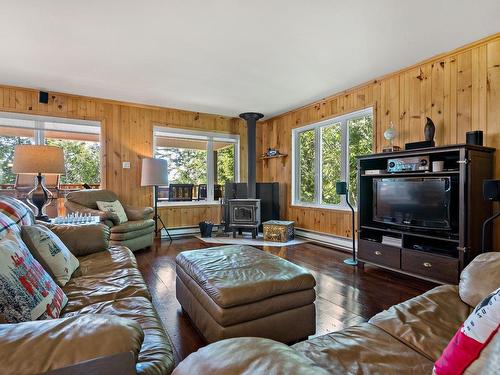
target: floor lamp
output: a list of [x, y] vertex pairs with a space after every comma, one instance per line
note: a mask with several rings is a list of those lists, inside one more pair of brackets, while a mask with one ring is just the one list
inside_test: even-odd
[[54, 146], [40, 145], [17, 145], [14, 149], [14, 154], [12, 172], [16, 174], [31, 174], [36, 175], [35, 184], [34, 188], [27, 194], [27, 201], [37, 209], [36, 219], [47, 222], [51, 219], [44, 213], [45, 207], [49, 205], [53, 197], [51, 192], [46, 188], [43, 175], [52, 174], [56, 174], [60, 175], [65, 173], [64, 158], [64, 152], [62, 148]]
[[[153, 219], [155, 220], [155, 235], [160, 234], [160, 241], [161, 239], [161, 230], [164, 229], [172, 242], [172, 238], [162, 219], [158, 214], [158, 187], [161, 186], [168, 185], [168, 176], [167, 161], [162, 159], [148, 158], [144, 158], [142, 161], [141, 182], [141, 186], [154, 186], [154, 215]], [[161, 227], [157, 226], [159, 221], [161, 223]]]
[[359, 263], [356, 258], [356, 248], [355, 233], [356, 229], [355, 224], [355, 212], [352, 206], [349, 201], [349, 197], [348, 190], [346, 182], [336, 182], [336, 193], [339, 195], [345, 195], [347, 204], [350, 208], [352, 212], [352, 258], [345, 259], [343, 263], [350, 265], [355, 266]]

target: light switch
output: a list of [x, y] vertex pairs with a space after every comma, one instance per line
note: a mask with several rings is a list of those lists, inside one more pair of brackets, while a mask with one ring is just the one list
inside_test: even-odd
[[130, 169], [130, 162], [126, 161], [122, 163], [122, 168], [125, 169]]

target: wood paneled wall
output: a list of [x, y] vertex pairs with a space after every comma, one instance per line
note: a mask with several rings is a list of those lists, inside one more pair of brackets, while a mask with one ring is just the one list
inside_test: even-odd
[[257, 176], [260, 182], [278, 181], [286, 185], [286, 206], [283, 213], [286, 218], [296, 221], [299, 228], [342, 236], [350, 236], [351, 217], [350, 212], [302, 207], [291, 205], [291, 180], [292, 164], [291, 129], [370, 106], [374, 108], [375, 118], [375, 151], [381, 151], [384, 145], [383, 133], [392, 120], [399, 134], [394, 143], [403, 147], [406, 142], [424, 140], [423, 131], [426, 116], [431, 117], [436, 125], [436, 145], [464, 143], [466, 131], [479, 129], [485, 132], [485, 145], [498, 148], [496, 155], [496, 178], [500, 178], [500, 33], [490, 37], [391, 74], [295, 110], [259, 123], [258, 128], [258, 153], [263, 153], [267, 147], [274, 147], [290, 156], [258, 162]]
[[[101, 132], [102, 160], [102, 180], [103, 186], [116, 192], [124, 202], [134, 205], [152, 205], [152, 188], [140, 187], [141, 159], [152, 155], [153, 139], [153, 123], [172, 127], [228, 133], [240, 135], [240, 174], [243, 181], [246, 177], [246, 127], [242, 120], [228, 117], [180, 110], [120, 102], [109, 100], [50, 92], [48, 105], [38, 103], [38, 90], [4, 86], [0, 86], [0, 111], [60, 117], [71, 119], [83, 119], [100, 121], [102, 126]], [[165, 222], [185, 226], [196, 225], [203, 219], [213, 219], [219, 212], [218, 206], [188, 207], [163, 208], [160, 212]], [[122, 161], [130, 161], [130, 169], [122, 169]]]

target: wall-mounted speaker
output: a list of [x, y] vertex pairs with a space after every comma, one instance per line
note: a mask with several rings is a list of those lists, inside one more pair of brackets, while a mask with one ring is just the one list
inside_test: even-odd
[[49, 92], [39, 91], [39, 103], [46, 104], [48, 104], [49, 98]]
[[336, 191], [337, 195], [346, 195], [347, 193], [347, 186], [346, 182], [336, 182]]
[[470, 131], [466, 133], [466, 143], [470, 145], [478, 145], [482, 146], [483, 144], [483, 133], [481, 130], [478, 130], [474, 131]]
[[484, 180], [483, 183], [483, 196], [485, 200], [494, 201], [500, 201], [500, 180]]

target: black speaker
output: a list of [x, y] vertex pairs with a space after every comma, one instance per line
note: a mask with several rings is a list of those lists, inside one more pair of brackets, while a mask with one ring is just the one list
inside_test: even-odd
[[481, 130], [478, 130], [474, 131], [470, 131], [466, 133], [466, 143], [470, 145], [477, 145], [482, 146], [483, 144], [483, 133]]
[[500, 199], [500, 180], [484, 180], [483, 183], [483, 196], [485, 200], [492, 201], [499, 201]]
[[336, 193], [339, 195], [346, 195], [347, 193], [347, 186], [346, 182], [336, 182]]
[[39, 103], [46, 104], [48, 104], [49, 98], [49, 93], [47, 92], [39, 91]]

